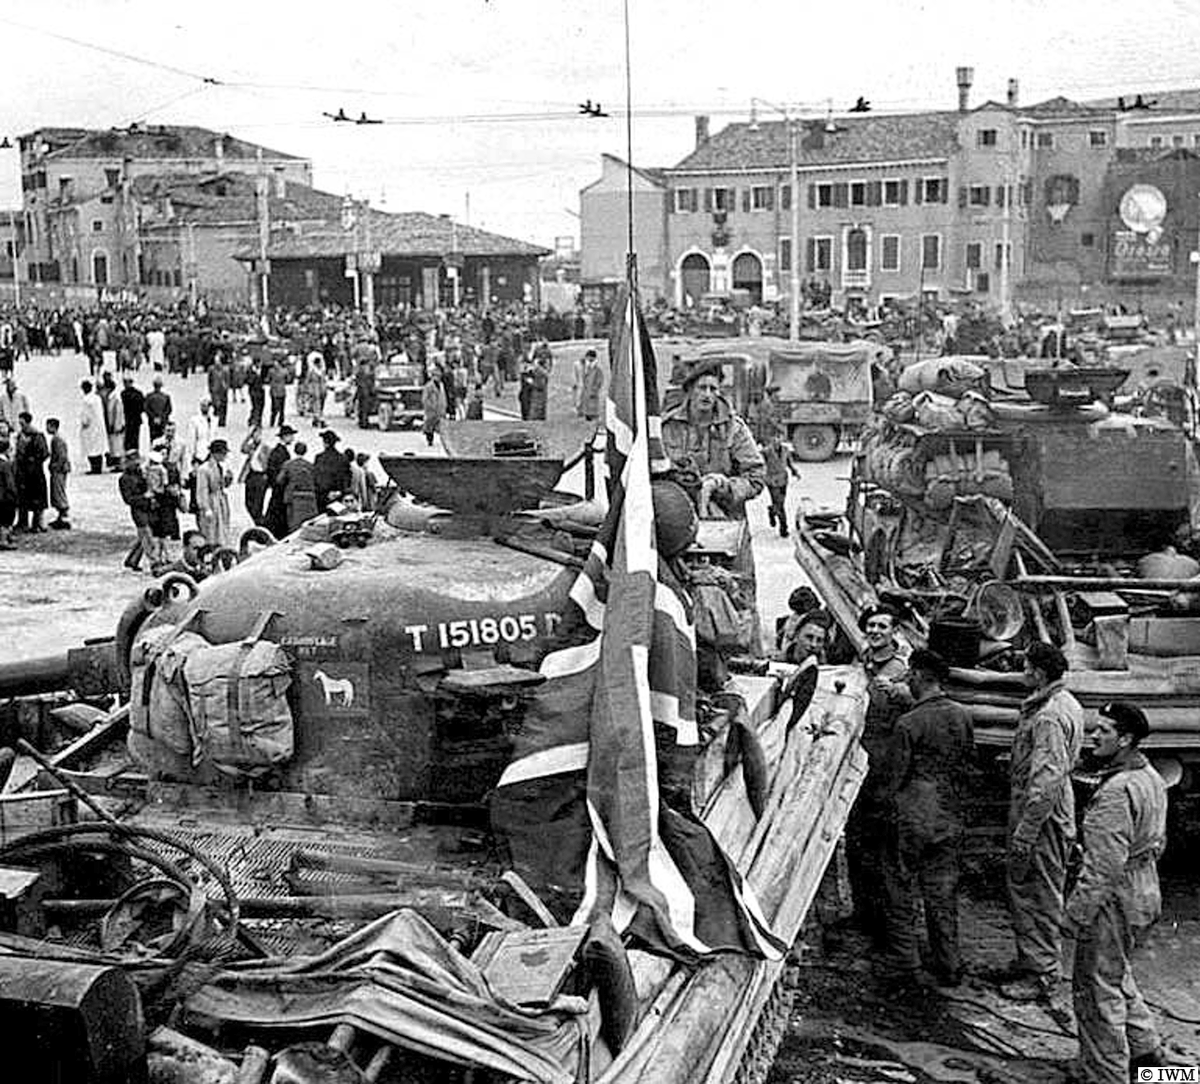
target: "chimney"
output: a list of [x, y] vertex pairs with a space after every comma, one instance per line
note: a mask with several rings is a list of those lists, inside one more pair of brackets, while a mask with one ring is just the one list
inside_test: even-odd
[[1009, 78], [1007, 88], [1007, 103], [1010, 108], [1018, 108], [1019, 98], [1019, 85], [1018, 80], [1014, 78]]
[[274, 198], [281, 199], [286, 198], [286, 187], [285, 166], [274, 166], [271, 179], [272, 183], [271, 188], [271, 192]]
[[695, 115], [695, 145], [697, 149], [709, 140], [709, 129], [710, 119], [708, 115]]
[[955, 70], [958, 89], [958, 111], [965, 114], [968, 110], [969, 94], [973, 80], [973, 67], [959, 67]]
[[214, 155], [219, 167], [223, 166], [224, 161], [225, 139], [224, 135], [218, 135], [214, 142], [213, 149]]

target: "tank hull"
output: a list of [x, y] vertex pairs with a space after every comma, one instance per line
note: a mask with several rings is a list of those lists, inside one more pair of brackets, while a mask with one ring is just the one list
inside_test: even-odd
[[307, 553], [310, 543], [298, 535], [255, 555], [225, 573], [202, 582], [196, 598], [167, 605], [146, 621], [141, 634], [164, 624], [181, 624], [215, 644], [233, 643], [249, 635], [262, 615], [270, 614], [261, 636], [282, 646], [294, 665], [288, 699], [295, 725], [295, 753], [273, 781], [280, 789], [313, 794], [337, 794], [369, 799], [476, 801], [495, 783], [508, 757], [505, 717], [517, 708], [512, 698], [486, 688], [476, 695], [451, 692], [441, 686], [447, 672], [463, 667], [485, 669], [511, 663], [535, 669], [560, 621], [574, 569], [482, 538], [457, 539], [379, 527], [383, 538], [362, 549], [343, 550], [337, 568], [318, 572]]

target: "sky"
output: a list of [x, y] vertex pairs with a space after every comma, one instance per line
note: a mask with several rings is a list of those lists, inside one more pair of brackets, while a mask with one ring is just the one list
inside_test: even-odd
[[[0, 0], [0, 135], [11, 138], [41, 126], [127, 127], [131, 122], [199, 125], [312, 159], [316, 186], [392, 211], [422, 210], [551, 247], [556, 237], [578, 236], [579, 190], [598, 177], [603, 152], [626, 157], [624, 0], [439, 0], [426, 4], [361, 0], [351, 5], [217, 0], [192, 5], [143, 0]], [[1059, 95], [1084, 98], [1200, 85], [1200, 0], [926, 0], [855, 0], [851, 3], [629, 0], [634, 164], [669, 167], [693, 149], [695, 114], [710, 114], [713, 131], [747, 117], [754, 97], [764, 118], [780, 107], [808, 117], [843, 111], [862, 94], [880, 113], [956, 107], [955, 67], [974, 67], [973, 104], [1003, 98], [1009, 77], [1019, 79], [1022, 103]], [[0, 150], [0, 206], [19, 205], [19, 159]], [[321, 114], [341, 110], [384, 120], [379, 126], [336, 123]], [[578, 104], [598, 101], [610, 117], [581, 117]]]

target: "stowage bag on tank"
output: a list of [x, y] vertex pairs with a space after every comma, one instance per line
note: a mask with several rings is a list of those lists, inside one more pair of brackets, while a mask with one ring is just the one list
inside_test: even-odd
[[183, 668], [194, 722], [195, 739], [204, 756], [219, 770], [227, 774], [257, 776], [291, 757], [294, 747], [294, 731], [292, 715], [286, 697], [291, 680], [291, 665], [282, 647], [267, 641], [204, 646], [190, 653]]
[[185, 781], [208, 781], [217, 772], [230, 775], [258, 776], [293, 755], [295, 727], [286, 697], [291, 680], [291, 664], [280, 645], [263, 641], [213, 645], [196, 634], [167, 627], [149, 630], [139, 639], [132, 652], [131, 720], [128, 747], [131, 754], [152, 776]]
[[201, 756], [195, 740], [193, 718], [183, 674], [184, 661], [194, 649], [208, 644], [196, 633], [182, 632], [169, 625], [150, 629], [139, 637], [131, 652], [130, 728], [127, 743], [130, 754], [151, 776], [178, 779], [190, 779]]

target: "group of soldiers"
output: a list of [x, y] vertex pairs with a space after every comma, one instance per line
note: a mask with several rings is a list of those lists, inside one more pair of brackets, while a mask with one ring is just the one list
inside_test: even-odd
[[[1028, 689], [1012, 744], [1007, 825], [1006, 882], [1016, 959], [997, 979], [1004, 998], [1040, 1003], [1060, 1026], [1071, 1025], [1062, 988], [1064, 948], [1073, 942], [1072, 995], [1080, 1077], [1091, 1084], [1124, 1084], [1133, 1068], [1165, 1062], [1152, 1016], [1139, 991], [1130, 963], [1136, 941], [1162, 910], [1156, 863], [1166, 844], [1167, 786], [1139, 748], [1150, 730], [1145, 713], [1131, 702], [1110, 701], [1091, 724], [1066, 683], [1067, 660], [1053, 644], [1035, 641], [1026, 651], [1024, 676]], [[867, 673], [869, 696], [864, 738], [871, 766], [846, 832], [858, 916], [875, 939], [885, 975], [903, 986], [955, 987], [965, 977], [958, 918], [961, 856], [974, 777], [975, 745], [971, 717], [944, 690], [951, 669], [943, 657], [930, 650], [909, 651], [898, 637], [898, 613], [877, 605], [859, 617], [867, 647], [858, 660]], [[721, 367], [702, 360], [679, 374], [684, 394], [662, 411], [662, 438], [675, 478], [689, 494], [701, 516], [744, 517], [745, 504], [768, 484], [761, 444], [721, 393]], [[779, 657], [791, 662], [823, 661], [833, 639], [833, 621], [810, 590], [799, 589], [779, 630]], [[919, 926], [922, 909], [929, 957], [921, 959]], [[1090, 795], [1077, 818], [1076, 785]]]
[[[1137, 937], [1157, 919], [1162, 905], [1156, 863], [1166, 843], [1167, 786], [1139, 749], [1150, 728], [1144, 712], [1128, 701], [1106, 703], [1091, 724], [1066, 684], [1067, 661], [1057, 646], [1037, 641], [1026, 650], [1024, 675], [1030, 693], [1022, 703], [1012, 746], [1007, 827], [1006, 884], [1016, 959], [997, 979], [1001, 995], [1014, 1001], [1038, 1002], [1061, 1027], [1072, 1026], [1061, 988], [1065, 944], [1073, 941], [1072, 995], [1081, 1079], [1092, 1084], [1121, 1084], [1137, 1066], [1165, 1064], [1155, 1025], [1134, 978], [1131, 959]], [[928, 968], [937, 986], [956, 987], [964, 977], [958, 923], [961, 856], [973, 777], [974, 741], [970, 715], [945, 693], [949, 664], [931, 650], [906, 651], [896, 634], [898, 614], [884, 606], [866, 610], [859, 621], [868, 645], [860, 660], [869, 678], [869, 704], [863, 741], [872, 765], [847, 830], [855, 897], [860, 918], [875, 940], [889, 979], [913, 985], [925, 979], [917, 934], [921, 901], [929, 949]], [[1076, 787], [1091, 794], [1077, 818]]]

